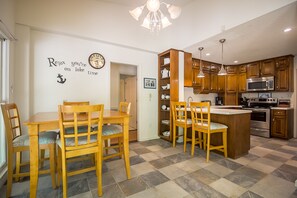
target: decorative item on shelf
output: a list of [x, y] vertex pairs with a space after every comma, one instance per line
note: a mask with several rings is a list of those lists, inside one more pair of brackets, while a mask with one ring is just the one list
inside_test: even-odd
[[163, 136], [170, 136], [170, 131], [165, 131], [161, 134], [163, 134]]
[[166, 95], [165, 97], [166, 99], [170, 99], [170, 95]]
[[170, 107], [167, 107], [167, 110], [170, 110]]
[[162, 88], [164, 90], [166, 90], [167, 89], [167, 85], [163, 85]]
[[170, 84], [165, 85], [167, 86], [167, 89], [170, 89]]
[[170, 62], [170, 58], [164, 58], [164, 65], [171, 63]]
[[167, 106], [166, 108], [166, 105], [162, 105], [161, 108], [164, 110], [166, 110]]
[[180, 7], [165, 3], [166, 2], [161, 2], [158, 0], [147, 0], [146, 4], [145, 4], [134, 9], [130, 11], [129, 11], [133, 18], [138, 21], [140, 16], [141, 16], [144, 8], [146, 7], [148, 11], [148, 13], [144, 19], [143, 20], [142, 26], [148, 29], [152, 32], [157, 32], [164, 28], [168, 27], [171, 23], [161, 10], [161, 5], [163, 4], [166, 6], [167, 10], [165, 10], [165, 13], [169, 13], [171, 19], [175, 19], [178, 18], [181, 12], [181, 8]]
[[164, 124], [169, 125], [170, 121], [169, 123], [169, 120], [162, 120], [161, 122]]
[[164, 94], [162, 94], [161, 97], [161, 99], [165, 99], [166, 95]]
[[200, 53], [200, 71], [198, 75], [196, 76], [199, 78], [204, 78], [205, 76], [203, 72], [202, 59], [202, 50], [205, 48], [202, 47], [197, 48], [199, 49]]
[[223, 43], [227, 40], [225, 39], [220, 39], [219, 41], [222, 45], [222, 55], [221, 53], [222, 57], [221, 55], [222, 59], [222, 61], [221, 65], [222, 63], [221, 67], [220, 72], [219, 70], [218, 75], [227, 75], [227, 73], [224, 67], [223, 62]]
[[168, 78], [170, 75], [169, 71], [170, 73], [170, 71], [165, 68], [162, 70], [161, 69], [162, 78]]

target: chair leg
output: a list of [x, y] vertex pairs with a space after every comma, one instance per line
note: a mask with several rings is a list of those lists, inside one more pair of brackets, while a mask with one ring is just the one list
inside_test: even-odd
[[207, 151], [206, 162], [210, 161], [209, 160], [210, 148], [210, 133], [208, 133], [207, 136]]
[[176, 127], [174, 123], [173, 125], [173, 147], [177, 146], [176, 145]]
[[[110, 146], [108, 142], [108, 140], [104, 140], [104, 147], [106, 147], [106, 148]], [[108, 149], [105, 149], [105, 153], [107, 156], [108, 152]]]
[[60, 186], [61, 184], [62, 168], [62, 164], [61, 164], [62, 162], [61, 149], [58, 145], [58, 151], [57, 166], [57, 174], [58, 172], [57, 177], [57, 186]]
[[65, 155], [65, 151], [62, 151], [62, 176], [63, 192], [63, 197], [66, 198], [67, 196], [67, 163], [66, 159], [67, 160]]
[[184, 152], [186, 152], [187, 140], [187, 127], [185, 127], [184, 130], [184, 136], [183, 134], [184, 138]]
[[56, 189], [56, 167], [55, 169], [56, 163], [56, 144], [50, 144], [49, 147], [49, 151], [50, 167], [50, 171], [52, 179], [52, 185], [53, 189]]
[[202, 139], [201, 132], [198, 132], [199, 142], [199, 146], [201, 150], [202, 148]]
[[102, 150], [102, 145], [99, 145], [99, 149], [100, 148], [98, 153], [96, 153], [96, 156], [95, 154], [97, 160], [95, 161], [97, 161], [96, 166], [97, 179], [98, 189], [98, 196], [102, 196], [103, 192], [102, 194], [102, 157], [101, 153], [103, 153]]
[[6, 196], [7, 198], [10, 197], [12, 189], [12, 185], [13, 173], [13, 166], [12, 168], [13, 162], [13, 156], [12, 158], [13, 153], [8, 153], [7, 162], [8, 169], [7, 172], [7, 189]]
[[191, 152], [191, 156], [195, 155], [194, 154], [195, 142], [196, 137], [195, 139], [195, 130], [192, 129], [192, 139]]
[[40, 168], [43, 168], [44, 166], [45, 153], [45, 149], [41, 149], [40, 154], [41, 155], [40, 160], [41, 158], [40, 163]]
[[[122, 142], [123, 137], [119, 137], [118, 140], [119, 149], [119, 153], [123, 153]], [[123, 156], [124, 155], [120, 155], [121, 160]]]
[[223, 132], [223, 139], [224, 151], [224, 155], [226, 159], [227, 156], [227, 130], [226, 128]]
[[[17, 175], [21, 174], [20, 173], [21, 165], [20, 166], [21, 162], [21, 152], [16, 152], [16, 158], [15, 167], [16, 165], [15, 170], [15, 174]], [[17, 177], [15, 177], [15, 181], [17, 181], [18, 182], [20, 178], [18, 175]]]
[[203, 147], [205, 151], [206, 149], [206, 139], [207, 141], [206, 133], [203, 133]]

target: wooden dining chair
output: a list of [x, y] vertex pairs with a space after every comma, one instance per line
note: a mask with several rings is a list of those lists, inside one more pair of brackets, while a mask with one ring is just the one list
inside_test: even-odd
[[[192, 120], [187, 118], [187, 103], [185, 102], [171, 102], [171, 107], [173, 118], [173, 147], [175, 147], [177, 138], [183, 136], [184, 148], [184, 152], [186, 152], [186, 148], [187, 142], [191, 142], [192, 141], [190, 137], [189, 139], [187, 136], [187, 129], [191, 127], [192, 127]], [[182, 127], [183, 129], [183, 134], [181, 135], [177, 135], [176, 128], [178, 127]]]
[[[123, 155], [123, 126], [120, 124], [109, 124], [107, 125], [103, 125], [102, 132], [102, 139], [104, 142], [104, 144], [105, 156], [103, 156], [103, 160], [109, 159], [114, 157], [119, 156], [121, 159]], [[130, 114], [130, 110], [131, 104], [130, 102], [120, 102], [119, 105], [119, 110], [117, 111], [125, 113]], [[118, 143], [114, 145], [110, 145], [110, 140], [114, 138], [116, 138], [118, 139]], [[110, 155], [108, 149], [118, 149], [118, 152], [111, 154]]]
[[[10, 197], [12, 186], [12, 181], [14, 177], [18, 181], [20, 177], [30, 176], [30, 172], [21, 172], [21, 166], [28, 165], [30, 162], [22, 162], [22, 152], [26, 151], [30, 151], [30, 145], [29, 136], [22, 134], [19, 112], [16, 103], [7, 104], [1, 105], [2, 112], [5, 125], [6, 136], [7, 144], [7, 163], [8, 167], [7, 174], [7, 188], [6, 197]], [[46, 174], [50, 173], [52, 178], [52, 186], [55, 190], [56, 186], [56, 172], [55, 168], [56, 164], [56, 143], [57, 133], [52, 131], [46, 132], [40, 132], [39, 137], [39, 148], [42, 150], [49, 150], [50, 169], [46, 170], [40, 170], [38, 174]], [[13, 167], [14, 155], [15, 157], [15, 172], [13, 171]]]
[[[98, 196], [102, 196], [102, 128], [103, 118], [104, 104], [98, 105], [80, 105], [70, 106], [59, 105], [59, 121], [60, 133], [61, 139], [57, 141], [58, 147], [58, 178], [57, 183], [60, 187], [61, 177], [63, 184], [63, 197], [66, 198], [67, 196], [67, 177], [91, 171], [96, 170], [98, 189]], [[96, 159], [94, 166], [89, 167], [77, 170], [69, 171], [67, 169], [67, 163], [69, 159], [89, 154], [95, 154]], [[70, 127], [74, 127], [73, 133], [66, 133], [66, 128]], [[79, 132], [79, 126], [87, 126], [87, 129]], [[92, 130], [92, 126], [96, 124], [97, 126], [96, 130]]]
[[[210, 150], [218, 150], [224, 153], [224, 156], [227, 157], [227, 126], [223, 124], [219, 123], [211, 122], [210, 111], [210, 103], [208, 102], [192, 102], [190, 103], [192, 122], [192, 149], [191, 153], [192, 157], [194, 154], [194, 150], [195, 144], [199, 143], [201, 149], [201, 145], [202, 141], [200, 133], [204, 134], [203, 135], [203, 142], [204, 150], [206, 149], [207, 154], [206, 156], [206, 160], [208, 163], [209, 159]], [[211, 145], [211, 135], [215, 133], [221, 133], [222, 135], [222, 145]], [[198, 138], [196, 137], [196, 133], [194, 132], [198, 132]]]

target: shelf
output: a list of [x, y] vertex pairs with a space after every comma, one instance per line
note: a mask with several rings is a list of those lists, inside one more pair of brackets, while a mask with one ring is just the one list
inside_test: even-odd
[[159, 134], [160, 138], [170, 141], [170, 136], [165, 136], [161, 134], [160, 135]]
[[170, 63], [162, 65], [159, 67], [163, 68], [170, 67]]
[[160, 78], [160, 80], [170, 80], [170, 77], [165, 77], [167, 78]]

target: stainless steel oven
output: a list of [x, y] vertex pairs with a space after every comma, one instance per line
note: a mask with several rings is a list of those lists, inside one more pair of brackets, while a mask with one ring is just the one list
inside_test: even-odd
[[254, 135], [265, 137], [270, 137], [270, 109], [268, 108], [244, 108], [252, 111], [251, 116], [250, 129], [250, 133]]

